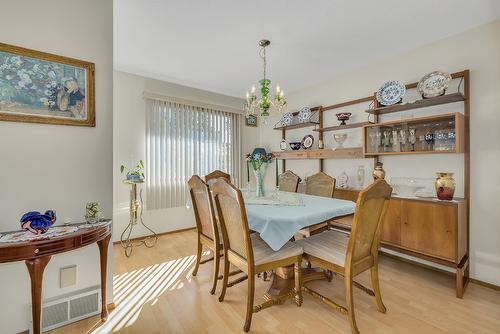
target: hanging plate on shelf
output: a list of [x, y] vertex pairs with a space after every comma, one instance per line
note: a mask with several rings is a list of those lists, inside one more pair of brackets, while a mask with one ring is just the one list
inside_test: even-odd
[[299, 122], [303, 123], [309, 121], [310, 116], [311, 118], [312, 113], [311, 109], [308, 107], [304, 107], [299, 111], [298, 118]]
[[398, 81], [392, 80], [390, 81], [386, 81], [379, 89], [376, 94], [376, 97], [379, 103], [386, 106], [395, 104], [401, 102], [405, 94], [406, 90], [405, 85]]
[[282, 126], [287, 126], [291, 124], [293, 120], [293, 114], [290, 112], [288, 112], [282, 115], [281, 122]]
[[424, 76], [418, 83], [417, 88], [423, 98], [429, 98], [443, 95], [448, 87], [450, 82], [452, 79], [450, 74], [445, 72], [439, 71], [434, 71]]
[[312, 147], [314, 143], [314, 137], [311, 135], [307, 135], [303, 137], [301, 144], [304, 149], [308, 149]]

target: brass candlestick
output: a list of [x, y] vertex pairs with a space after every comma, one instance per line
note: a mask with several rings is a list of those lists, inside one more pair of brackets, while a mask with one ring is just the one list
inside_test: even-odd
[[[124, 180], [123, 183], [131, 185], [130, 196], [130, 217], [128, 225], [123, 231], [120, 238], [121, 245], [125, 250], [125, 255], [129, 258], [134, 247], [144, 245], [148, 248], [152, 247], [157, 243], [158, 235], [149, 227], [143, 222], [143, 211], [142, 188], [139, 193], [139, 201], [137, 195], [137, 184], [144, 183], [143, 179], [138, 179], [136, 180]], [[148, 230], [152, 233], [152, 235], [139, 239], [130, 240], [133, 228], [137, 225], [138, 220]], [[127, 238], [124, 238], [125, 234]]]

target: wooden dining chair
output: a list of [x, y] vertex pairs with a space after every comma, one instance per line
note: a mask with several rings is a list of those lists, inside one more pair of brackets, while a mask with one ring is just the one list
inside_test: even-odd
[[[347, 314], [350, 322], [352, 333], [359, 333], [355, 320], [352, 287], [353, 285], [375, 297], [379, 311], [385, 313], [386, 309], [382, 301], [378, 276], [378, 253], [382, 226], [390, 200], [392, 188], [382, 179], [375, 182], [360, 193], [358, 198], [350, 236], [345, 233], [331, 230], [297, 241], [304, 248], [304, 258], [313, 264], [331, 271], [344, 277], [345, 289], [346, 307], [340, 305], [330, 299], [307, 287], [302, 287], [305, 291], [318, 298], [342, 313]], [[371, 273], [372, 290], [354, 281], [354, 277], [369, 269]]]
[[287, 170], [279, 176], [279, 190], [282, 191], [293, 192], [297, 192], [298, 185], [301, 180], [300, 177], [293, 172], [289, 170]]
[[214, 171], [210, 173], [205, 176], [205, 181], [210, 187], [210, 184], [214, 183], [218, 178], [223, 178], [229, 181], [230, 182], [231, 180], [230, 175], [226, 173], [219, 170], [214, 170]]
[[336, 179], [330, 176], [323, 172], [319, 172], [315, 174], [306, 178], [306, 194], [312, 195], [332, 198], [335, 189]]
[[[214, 267], [212, 288], [210, 291], [211, 294], [215, 294], [217, 283], [223, 277], [219, 275], [220, 257], [223, 255], [222, 236], [215, 214], [214, 202], [211, 198], [208, 185], [198, 176], [194, 175], [189, 179], [188, 184], [196, 222], [197, 238], [197, 250], [195, 264], [192, 275], [196, 276], [200, 265], [214, 260]], [[213, 256], [202, 261], [202, 255], [203, 245], [212, 250]], [[242, 276], [228, 283], [229, 287], [246, 280], [247, 276]], [[229, 277], [241, 273], [241, 270], [230, 272]]]
[[[305, 194], [332, 198], [335, 189], [336, 179], [330, 176], [323, 172], [319, 172], [315, 174], [306, 178], [306, 187]], [[298, 233], [306, 237], [320, 233], [329, 229], [329, 223], [325, 222], [300, 230]]]
[[[213, 202], [210, 195], [208, 186], [199, 176], [195, 175], [189, 179], [188, 184], [196, 223], [197, 235], [197, 249], [195, 266], [192, 275], [196, 277], [199, 267], [199, 265], [214, 260], [213, 284], [210, 293], [213, 294], [215, 293], [218, 277], [221, 253], [222, 249], [222, 238], [217, 224]], [[203, 246], [205, 246], [213, 252], [213, 257], [205, 260], [201, 260]]]
[[245, 332], [249, 331], [253, 314], [263, 309], [283, 302], [283, 300], [269, 300], [254, 306], [255, 281], [256, 274], [280, 267], [294, 265], [295, 281], [295, 289], [286, 297], [294, 297], [297, 306], [301, 306], [302, 302], [301, 285], [301, 272], [302, 248], [295, 243], [287, 242], [279, 251], [274, 251], [261, 239], [257, 233], [251, 234], [249, 230], [244, 202], [241, 191], [224, 179], [218, 179], [210, 188], [214, 195], [222, 231], [224, 250], [224, 264], [223, 285], [219, 301], [224, 301], [228, 279], [229, 267], [230, 263], [239, 268], [248, 275], [248, 284], [247, 305], [245, 323], [243, 328]]

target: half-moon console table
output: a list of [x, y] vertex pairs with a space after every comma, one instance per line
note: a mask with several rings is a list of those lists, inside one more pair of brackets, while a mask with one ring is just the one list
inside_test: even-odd
[[101, 319], [105, 321], [108, 315], [106, 299], [107, 261], [108, 247], [112, 232], [111, 229], [111, 221], [106, 221], [104, 225], [90, 226], [86, 224], [73, 224], [67, 225], [81, 227], [79, 230], [56, 237], [38, 240], [19, 242], [0, 243], [0, 263], [14, 262], [19, 261], [25, 261], [30, 276], [31, 284], [33, 326], [33, 334], [41, 334], [41, 305], [43, 273], [46, 266], [50, 260], [51, 256], [81, 248], [94, 243], [98, 244], [100, 256], [101, 284], [101, 294], [102, 304]]

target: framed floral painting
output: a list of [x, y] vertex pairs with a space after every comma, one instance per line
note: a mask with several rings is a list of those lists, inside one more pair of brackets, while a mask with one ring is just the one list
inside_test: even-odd
[[0, 43], [0, 120], [7, 121], [86, 126], [95, 127], [95, 86], [94, 77], [95, 67], [93, 63], [37, 51]]

